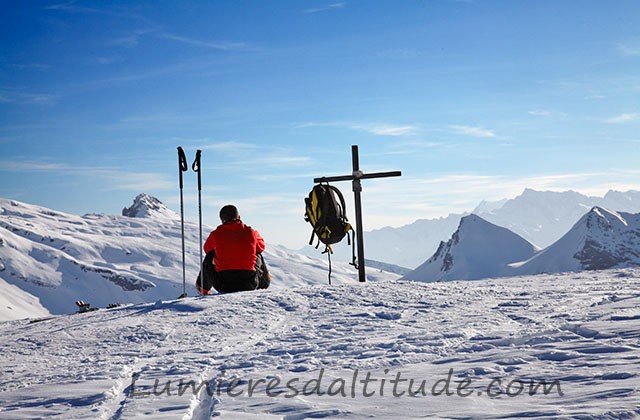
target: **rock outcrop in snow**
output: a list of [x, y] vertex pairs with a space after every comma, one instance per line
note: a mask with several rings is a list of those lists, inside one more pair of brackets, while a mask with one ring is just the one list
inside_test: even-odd
[[549, 272], [556, 272], [577, 271], [640, 266], [640, 214], [620, 213], [600, 207], [594, 207], [575, 224], [563, 237], [530, 260], [518, 265], [516, 274], [535, 274]]
[[441, 242], [437, 252], [423, 264], [404, 277], [409, 280], [424, 281], [468, 280], [503, 276], [507, 274], [510, 269], [509, 264], [515, 262], [531, 258], [537, 250], [534, 245], [509, 230], [490, 223], [475, 214], [461, 218], [459, 227], [448, 242]]
[[175, 219], [180, 217], [176, 213], [166, 207], [159, 199], [144, 193], [143, 193], [134, 198], [134, 202], [132, 206], [122, 209], [122, 216], [137, 218], [152, 218]]

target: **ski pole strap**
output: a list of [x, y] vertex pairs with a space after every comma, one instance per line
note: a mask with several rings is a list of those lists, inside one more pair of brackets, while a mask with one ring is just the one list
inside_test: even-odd
[[329, 267], [328, 274], [328, 282], [330, 286], [331, 284], [331, 278], [332, 270], [331, 259], [330, 254], [331, 256], [331, 252], [327, 252], [328, 258], [328, 269]]
[[196, 172], [200, 172], [201, 156], [201, 150], [198, 149], [196, 153], [196, 156], [193, 162], [192, 167], [193, 171]]
[[[350, 243], [351, 241], [352, 249], [352, 262], [349, 264], [353, 266], [357, 269], [359, 269], [359, 262], [357, 262], [356, 255], [356, 243], [355, 233], [352, 231], [350, 232], [352, 237]], [[348, 242], [349, 240], [349, 233], [347, 233]]]

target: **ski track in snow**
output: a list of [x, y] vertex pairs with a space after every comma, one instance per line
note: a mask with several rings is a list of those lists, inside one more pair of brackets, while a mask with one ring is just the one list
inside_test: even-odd
[[[462, 282], [424, 284], [395, 281], [260, 291], [125, 306], [82, 314], [0, 323], [1, 351], [0, 419], [77, 418], [112, 420], [143, 418], [197, 420], [218, 417], [225, 419], [384, 418], [632, 418], [640, 416], [640, 270], [630, 269]], [[456, 384], [469, 379], [471, 396], [394, 396], [391, 384], [383, 392], [380, 380], [368, 389], [376, 394], [365, 398], [361, 384], [355, 397], [298, 392], [295, 396], [284, 384], [289, 379], [302, 391], [302, 384], [318, 378], [322, 371], [324, 391], [335, 381], [351, 378], [354, 371], [390, 382], [397, 375], [426, 381], [428, 392], [451, 371], [454, 394]], [[532, 380], [559, 381], [563, 394], [507, 396], [510, 384]], [[493, 389], [502, 395], [491, 397], [485, 394], [492, 380], [501, 380]], [[283, 382], [268, 389], [267, 380], [277, 378]], [[242, 396], [230, 396], [231, 383]]]

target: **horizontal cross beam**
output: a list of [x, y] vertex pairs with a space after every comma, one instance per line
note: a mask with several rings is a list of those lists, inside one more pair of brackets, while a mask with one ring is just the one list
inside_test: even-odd
[[357, 170], [354, 174], [341, 176], [325, 177], [314, 178], [314, 183], [330, 182], [345, 181], [351, 181], [359, 179], [367, 179], [389, 177], [401, 176], [401, 171], [380, 172], [376, 173], [365, 174]]

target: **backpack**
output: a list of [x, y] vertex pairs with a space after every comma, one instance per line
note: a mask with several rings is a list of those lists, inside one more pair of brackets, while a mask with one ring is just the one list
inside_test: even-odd
[[326, 245], [325, 252], [332, 253], [331, 244], [340, 242], [346, 235], [349, 241], [348, 233], [353, 230], [348, 221], [346, 215], [344, 198], [341, 192], [335, 187], [328, 184], [319, 184], [314, 187], [305, 200], [306, 207], [305, 220], [311, 224], [313, 229], [309, 245], [312, 245], [314, 236], [318, 239], [317, 249], [320, 241]]
[[328, 279], [331, 285], [331, 260], [330, 256], [333, 252], [331, 248], [331, 244], [338, 243], [346, 236], [349, 244], [352, 245], [352, 261], [351, 265], [357, 267], [355, 254], [355, 241], [349, 237], [349, 231], [353, 236], [353, 230], [346, 217], [346, 208], [344, 198], [342, 194], [337, 188], [327, 184], [317, 184], [312, 190], [307, 198], [305, 198], [306, 209], [304, 219], [312, 225], [313, 229], [309, 244], [312, 245], [314, 236], [318, 237], [317, 249], [321, 242], [325, 244], [327, 248], [322, 252], [327, 254], [329, 265]]

